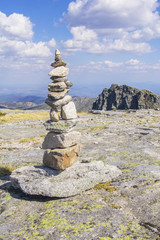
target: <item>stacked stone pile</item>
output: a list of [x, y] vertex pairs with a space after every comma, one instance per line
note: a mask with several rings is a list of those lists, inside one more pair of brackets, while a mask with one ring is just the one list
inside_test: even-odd
[[[58, 170], [63, 170], [68, 167], [72, 165], [73, 163], [77, 161], [78, 156], [80, 152], [80, 133], [76, 131], [72, 131], [73, 127], [75, 126], [77, 121], [77, 117], [76, 108], [71, 96], [67, 95], [72, 84], [66, 77], [69, 73], [69, 69], [65, 67], [67, 63], [63, 61], [59, 51], [58, 48], [55, 53], [55, 62], [50, 65], [55, 68], [48, 74], [53, 82], [48, 85], [49, 92], [48, 97], [45, 102], [51, 107], [50, 114], [50, 120], [45, 123], [46, 130], [50, 130], [46, 137], [42, 145], [42, 149], [47, 149], [44, 154], [43, 160], [43, 164], [48, 167]], [[60, 115], [58, 110], [58, 109], [60, 109]]]
[[86, 190], [90, 189], [99, 183], [109, 181], [118, 177], [122, 173], [116, 166], [105, 166], [103, 161], [95, 161], [87, 163], [85, 160], [77, 161], [78, 156], [80, 152], [80, 133], [74, 130], [74, 126], [76, 125], [77, 119], [76, 109], [71, 96], [67, 95], [72, 84], [66, 77], [68, 75], [69, 69], [65, 67], [66, 63], [62, 59], [58, 50], [55, 51], [55, 62], [50, 65], [55, 68], [49, 73], [53, 82], [49, 84], [48, 88], [49, 92], [46, 102], [51, 108], [50, 113], [50, 119], [44, 124], [48, 132], [41, 147], [45, 150], [43, 158], [43, 166], [30, 166], [22, 167], [13, 171], [10, 177], [13, 187], [20, 189], [27, 194], [34, 195], [39, 195], [51, 197], [69, 197], [81, 193]]

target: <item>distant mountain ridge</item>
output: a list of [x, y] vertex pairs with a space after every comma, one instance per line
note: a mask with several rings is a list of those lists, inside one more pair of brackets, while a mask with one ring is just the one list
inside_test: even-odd
[[[0, 108], [2, 109], [6, 108], [7, 109], [13, 109], [30, 110], [28, 109], [35, 110], [43, 110], [50, 109], [50, 108], [47, 104], [43, 103], [45, 102], [45, 98], [34, 96], [28, 96], [24, 97], [18, 96], [5, 96], [2, 101], [2, 95], [0, 98]], [[75, 103], [77, 111], [90, 111], [92, 108], [93, 102], [97, 99], [93, 98], [85, 97], [74, 96], [73, 98], [73, 102]]]
[[160, 107], [160, 103], [158, 95], [157, 95], [152, 92], [148, 90], [141, 90], [126, 85], [112, 84], [110, 88], [105, 88], [93, 104], [93, 110], [112, 110], [121, 109], [119, 110], [128, 109], [157, 109]]
[[15, 102], [13, 103], [22, 102], [31, 102], [37, 104], [42, 104], [45, 100], [45, 98], [37, 96], [30, 95], [26, 96], [10, 95], [3, 95], [5, 96], [0, 96], [0, 103], [11, 103]]

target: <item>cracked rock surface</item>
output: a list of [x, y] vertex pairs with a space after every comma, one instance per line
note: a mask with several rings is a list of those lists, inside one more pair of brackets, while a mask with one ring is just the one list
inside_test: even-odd
[[[95, 187], [78, 195], [67, 198], [51, 198], [32, 196], [27, 195], [20, 191], [12, 188], [8, 175], [0, 177], [0, 239], [9, 240], [34, 239], [58, 240], [62, 239], [81, 240], [106, 240], [114, 239], [119, 240], [131, 240], [135, 239], [139, 240], [150, 239], [159, 240], [160, 236], [160, 130], [160, 111], [150, 110], [129, 110], [127, 111], [108, 111], [101, 114], [83, 114], [79, 115], [78, 122], [74, 129], [82, 133], [82, 149], [79, 159], [80, 162], [103, 161], [105, 165], [114, 165], [120, 169], [123, 173], [115, 180]], [[24, 114], [32, 115], [34, 111], [16, 111], [2, 110], [7, 112], [6, 116], [13, 115], [10, 121], [5, 121], [5, 117], [0, 117], [0, 159], [2, 164], [9, 163], [16, 167], [39, 165], [42, 163], [43, 153], [41, 146], [46, 133], [43, 123], [46, 119], [29, 119], [13, 121], [14, 115], [19, 114]], [[39, 114], [36, 110], [34, 113]]]

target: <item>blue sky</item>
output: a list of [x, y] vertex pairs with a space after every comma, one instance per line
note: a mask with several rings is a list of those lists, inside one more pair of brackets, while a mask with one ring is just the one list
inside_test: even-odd
[[160, 94], [160, 2], [156, 0], [73, 0], [0, 0], [0, 94], [11, 94], [47, 96], [47, 90], [50, 79], [48, 74], [51, 69], [50, 65], [54, 60], [54, 54], [56, 47], [60, 50], [62, 56], [70, 70], [68, 77], [74, 84], [70, 91], [70, 95], [96, 97], [105, 87], [109, 88], [112, 83], [125, 84], [142, 89], [148, 89], [156, 93]]

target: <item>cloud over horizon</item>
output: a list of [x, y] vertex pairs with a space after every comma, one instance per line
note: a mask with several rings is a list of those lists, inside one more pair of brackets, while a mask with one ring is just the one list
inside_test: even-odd
[[14, 13], [8, 16], [0, 11], [0, 53], [1, 67], [8, 67], [8, 63], [11, 66], [9, 67], [17, 69], [28, 66], [33, 66], [37, 68], [41, 68], [41, 64], [45, 64], [45, 59], [52, 56], [50, 49], [51, 48], [56, 46], [56, 42], [54, 38], [47, 42], [40, 41], [34, 43], [32, 39], [34, 34], [33, 29], [33, 24], [30, 19], [22, 14]]
[[68, 22], [73, 38], [63, 42], [64, 48], [68, 51], [85, 51], [91, 53], [101, 53], [124, 52], [129, 52], [139, 54], [148, 53], [152, 51], [149, 41], [160, 37], [160, 16], [157, 10], [159, 5], [157, 0], [129, 0], [131, 1], [123, 0], [119, 1], [115, 0], [77, 0], [71, 2], [68, 7], [68, 11], [64, 15], [64, 19]]
[[[75, 67], [73, 71], [80, 72], [85, 71], [83, 72], [87, 71], [91, 73], [106, 72], [118, 72], [116, 73], [128, 72], [126, 73], [133, 72], [146, 73], [151, 70], [156, 71], [160, 71], [160, 61], [156, 62], [156, 63], [151, 65], [147, 64], [144, 62], [137, 59], [130, 59], [126, 61], [117, 62], [109, 60], [99, 61], [91, 61], [86, 64]], [[154, 78], [152, 81], [154, 82]]]

